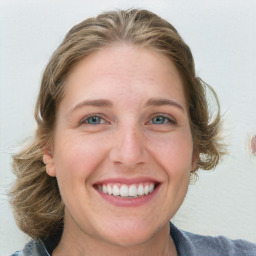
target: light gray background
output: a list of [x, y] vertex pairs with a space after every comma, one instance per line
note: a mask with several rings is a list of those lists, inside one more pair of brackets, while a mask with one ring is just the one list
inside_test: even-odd
[[11, 173], [11, 154], [15, 151], [19, 141], [33, 134], [35, 127], [33, 116], [33, 110], [42, 72], [49, 58], [62, 39], [65, 33], [75, 24], [102, 11], [117, 8], [139, 7], [151, 10], [170, 21], [177, 29], [191, 48], [194, 55], [198, 75], [215, 88], [220, 98], [223, 113], [225, 113], [225, 135], [226, 141], [230, 146], [230, 155], [212, 172], [202, 172], [198, 182], [190, 187], [187, 199], [174, 219], [175, 224], [184, 229], [201, 234], [217, 235], [221, 234], [234, 238], [242, 238], [256, 242], [256, 156], [250, 154], [249, 146], [249, 138], [256, 133], [256, 17], [256, 1], [252, 0], [193, 0], [145, 1], [125, 0], [86, 1], [79, 0], [73, 1], [39, 0], [0, 0], [0, 175], [0, 255], [3, 256], [22, 248], [24, 244], [28, 239], [16, 226], [5, 195], [14, 179]]

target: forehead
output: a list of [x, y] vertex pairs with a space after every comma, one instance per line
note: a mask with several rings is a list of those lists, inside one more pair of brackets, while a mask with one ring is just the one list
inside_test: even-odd
[[143, 95], [145, 98], [149, 96], [166, 97], [166, 95], [177, 98], [181, 103], [186, 105], [183, 90], [183, 84], [179, 73], [173, 62], [163, 54], [151, 49], [140, 48], [125, 44], [121, 45], [114, 45], [107, 47], [95, 52], [84, 58], [72, 69], [65, 82], [65, 98], [75, 101], [83, 95], [88, 98], [103, 97], [109, 97], [119, 94], [120, 97], [130, 97], [131, 101], [139, 95]]

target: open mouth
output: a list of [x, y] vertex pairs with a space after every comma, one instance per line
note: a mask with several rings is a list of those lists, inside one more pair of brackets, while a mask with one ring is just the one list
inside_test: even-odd
[[105, 194], [107, 194], [115, 197], [130, 198], [136, 198], [151, 194], [156, 188], [158, 184], [154, 182], [141, 182], [143, 183], [133, 184], [125, 184], [117, 183], [97, 184], [95, 187], [96, 189]]

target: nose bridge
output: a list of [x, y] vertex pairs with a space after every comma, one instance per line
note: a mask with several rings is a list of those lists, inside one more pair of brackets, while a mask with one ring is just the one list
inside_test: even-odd
[[133, 124], [126, 124], [119, 128], [115, 138], [116, 144], [115, 142], [111, 151], [111, 159], [113, 162], [120, 163], [127, 167], [133, 167], [137, 165], [138, 164], [145, 162], [145, 146], [143, 132], [140, 128]]

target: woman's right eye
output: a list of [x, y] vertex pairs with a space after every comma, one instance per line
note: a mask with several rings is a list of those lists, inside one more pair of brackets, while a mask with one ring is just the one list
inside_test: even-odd
[[83, 119], [81, 123], [85, 123], [91, 125], [95, 125], [104, 124], [107, 122], [100, 116], [96, 115], [92, 115], [88, 117], [84, 119]]

